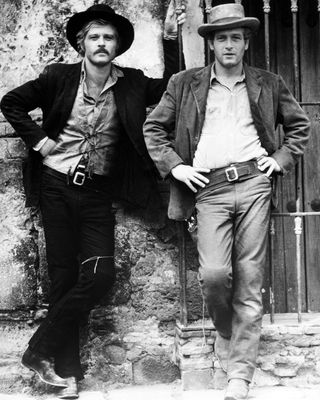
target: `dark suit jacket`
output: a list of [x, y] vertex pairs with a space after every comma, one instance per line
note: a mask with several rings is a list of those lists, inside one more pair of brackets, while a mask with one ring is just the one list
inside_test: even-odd
[[[81, 63], [75, 64], [54, 64], [47, 66], [37, 79], [30, 81], [6, 94], [1, 101], [1, 109], [5, 117], [24, 141], [29, 150], [29, 155], [24, 164], [23, 176], [27, 206], [34, 206], [38, 204], [39, 196], [39, 180], [41, 172], [41, 154], [31, 149], [46, 135], [55, 140], [64, 127], [71, 112], [80, 80]], [[142, 133], [142, 127], [146, 117], [146, 107], [159, 101], [171, 74], [177, 71], [177, 43], [173, 41], [164, 41], [165, 65], [164, 79], [154, 79], [146, 77], [142, 71], [130, 68], [121, 68], [125, 76], [119, 78], [114, 88], [115, 100], [122, 127], [121, 148], [117, 169], [119, 173], [116, 178], [115, 197], [136, 206], [146, 206], [155, 187], [155, 169], [146, 149]], [[43, 112], [43, 124], [39, 127], [27, 113], [39, 107]]]
[[[212, 65], [206, 67], [187, 70], [175, 75], [170, 79], [167, 90], [164, 94], [159, 104], [147, 119], [144, 129], [145, 140], [150, 154], [162, 177], [168, 176], [172, 168], [182, 163], [192, 165], [195, 152], [202, 130], [205, 117], [206, 104]], [[306, 115], [288, 89], [280, 76], [260, 69], [245, 66], [245, 76], [251, 111], [255, 126], [262, 145], [270, 156], [274, 157], [281, 168], [283, 173], [287, 173], [302, 154], [308, 139], [310, 128], [310, 123]], [[195, 202], [194, 193], [182, 182], [172, 179], [168, 214], [170, 219], [183, 220], [189, 218], [193, 211]], [[284, 136], [281, 144], [277, 143], [276, 129], [278, 124], [282, 124]]]

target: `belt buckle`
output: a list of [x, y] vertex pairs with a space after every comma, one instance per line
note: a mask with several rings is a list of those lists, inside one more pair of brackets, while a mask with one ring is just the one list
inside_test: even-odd
[[73, 179], [73, 184], [81, 186], [84, 184], [86, 175], [85, 174], [85, 173], [78, 171], [77, 171], [74, 176]]
[[75, 171], [72, 182], [75, 185], [81, 186], [84, 184], [86, 177], [86, 165], [80, 162], [77, 166], [75, 170]]
[[228, 182], [232, 182], [238, 180], [239, 177], [237, 169], [235, 166], [232, 166], [226, 169], [225, 170], [226, 177]]

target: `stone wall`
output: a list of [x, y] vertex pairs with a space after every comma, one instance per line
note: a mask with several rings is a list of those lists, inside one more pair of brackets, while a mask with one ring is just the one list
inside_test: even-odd
[[[91, 314], [90, 329], [82, 334], [85, 345], [82, 357], [87, 369], [87, 381], [92, 386], [96, 382], [106, 384], [114, 382], [168, 382], [177, 378], [179, 371], [171, 360], [174, 340], [174, 325], [179, 313], [178, 260], [177, 238], [174, 224], [166, 219], [166, 193], [168, 189], [165, 183], [159, 182], [164, 196], [163, 208], [156, 212], [117, 212], [116, 242], [116, 257], [117, 281], [111, 293]], [[3, 336], [0, 341], [7, 343], [5, 337], [12, 335], [14, 342], [2, 349], [9, 364], [4, 363], [7, 372], [17, 361], [37, 323], [45, 314], [48, 285], [43, 234], [38, 209], [25, 209], [21, 173], [26, 151], [23, 143], [0, 114], [0, 315]], [[79, 58], [66, 40], [64, 31], [66, 21], [72, 13], [81, 11], [94, 3], [88, 0], [0, 0], [0, 97], [9, 90], [36, 76], [50, 62], [75, 62]], [[131, 49], [116, 60], [120, 65], [141, 68], [149, 76], [160, 77], [163, 69], [161, 35], [166, 2], [151, 0], [111, 0], [107, 3], [132, 21], [135, 27], [135, 40]], [[189, 293], [193, 300], [190, 305], [190, 317], [197, 318], [201, 315], [202, 303], [196, 279], [197, 264], [191, 240], [188, 244]], [[12, 377], [26, 377], [15, 382], [21, 389], [21, 382], [34, 382], [25, 371], [18, 369]], [[37, 110], [32, 115], [40, 124], [41, 117]], [[8, 387], [14, 386], [9, 378]]]
[[[277, 314], [274, 325], [269, 322], [270, 315], [265, 315], [263, 319], [262, 333], [256, 369], [252, 384], [256, 386], [286, 386], [303, 387], [320, 386], [320, 365], [319, 361], [320, 345], [320, 315], [311, 313], [302, 315], [302, 322], [298, 323], [296, 314]], [[210, 321], [206, 320], [184, 326], [177, 323], [175, 339], [175, 362], [180, 368], [182, 386], [185, 390], [214, 388], [219, 389], [225, 389], [227, 382], [226, 373], [222, 370], [218, 361], [214, 358], [213, 348], [216, 332]]]
[[285, 324], [265, 325], [262, 334], [259, 352], [258, 362], [258, 369], [255, 378], [256, 385], [265, 385], [274, 386], [279, 385], [308, 387], [306, 386], [320, 385], [320, 364], [319, 360], [320, 350], [320, 326], [319, 313], [318, 316], [312, 321], [300, 324]]

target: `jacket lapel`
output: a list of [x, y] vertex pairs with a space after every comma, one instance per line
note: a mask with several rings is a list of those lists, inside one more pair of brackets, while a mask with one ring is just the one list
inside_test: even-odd
[[259, 102], [262, 89], [262, 77], [258, 70], [249, 67], [246, 65], [244, 65], [246, 81], [247, 89], [252, 117], [263, 147], [267, 149], [270, 147], [269, 139], [268, 139], [261, 112], [261, 105]]
[[117, 108], [118, 113], [122, 122], [122, 123], [126, 124], [127, 116], [126, 110], [126, 106], [125, 102], [128, 96], [128, 91], [130, 91], [130, 85], [128, 85], [127, 79], [125, 74], [125, 72], [123, 77], [118, 78], [117, 82], [114, 86], [113, 91], [114, 89], [115, 100]]
[[78, 89], [80, 80], [81, 62], [76, 64], [71, 65], [68, 71], [65, 76], [64, 85], [62, 92], [63, 98], [63, 104], [61, 116], [60, 121], [60, 127], [63, 127], [71, 113]]
[[194, 97], [196, 104], [197, 109], [199, 116], [199, 123], [198, 130], [200, 135], [204, 121], [206, 108], [206, 104], [208, 92], [210, 84], [210, 80], [212, 64], [211, 64], [195, 73], [192, 80], [190, 84], [192, 93]]

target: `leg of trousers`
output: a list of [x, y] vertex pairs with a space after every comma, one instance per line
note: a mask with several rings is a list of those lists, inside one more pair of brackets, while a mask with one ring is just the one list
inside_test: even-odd
[[83, 378], [80, 362], [79, 351], [79, 323], [84, 319], [95, 304], [105, 295], [112, 285], [115, 277], [113, 256], [114, 252], [114, 217], [111, 211], [111, 197], [107, 189], [100, 191], [66, 185], [66, 182], [62, 179], [43, 173], [41, 191], [41, 211], [45, 235], [48, 269], [51, 286], [49, 296], [49, 309], [47, 317], [41, 324], [29, 342], [30, 349], [46, 356], [54, 357], [55, 361], [56, 372], [63, 377], [74, 376]]
[[230, 339], [230, 345], [228, 361], [228, 379], [239, 378], [251, 381], [254, 372], [259, 343], [262, 317], [262, 298], [261, 293], [266, 257], [267, 239], [270, 211], [271, 185], [268, 177], [262, 174], [241, 182], [224, 184], [219, 186], [210, 183], [197, 194], [198, 242], [198, 249], [200, 266], [199, 273], [199, 278], [207, 308], [217, 330], [224, 337]]

